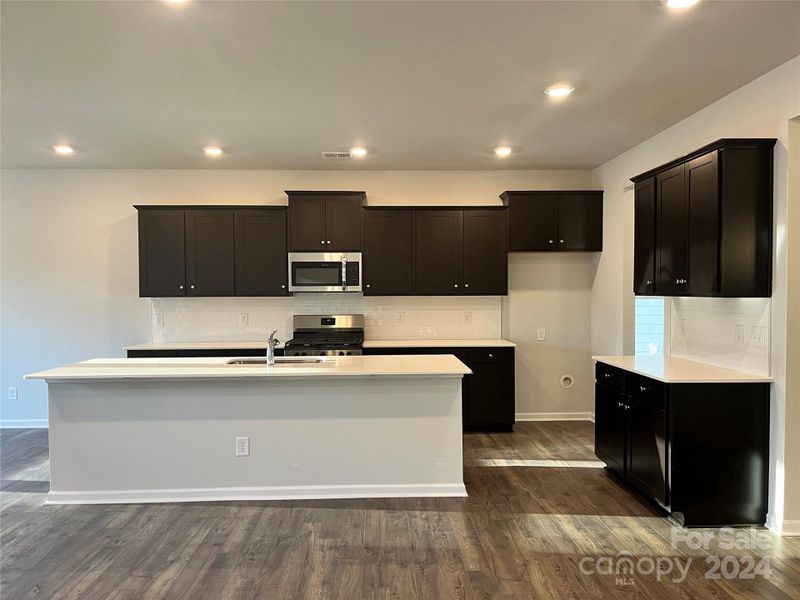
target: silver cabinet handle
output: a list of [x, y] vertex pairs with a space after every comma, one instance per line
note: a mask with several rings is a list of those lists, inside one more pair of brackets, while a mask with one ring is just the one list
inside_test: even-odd
[[464, 284], [464, 287], [467, 288], [469, 287], [469, 284]]
[[366, 287], [369, 288], [370, 288], [370, 284], [366, 284]]
[[649, 388], [648, 388], [644, 386], [639, 386], [639, 388], [640, 392], [644, 392], [649, 391]]
[[453, 288], [454, 286], [454, 288], [458, 288], [458, 284], [454, 284]]
[[195, 287], [195, 285], [190, 285], [190, 289], [194, 289]]
[[608, 373], [604, 373], [604, 378], [608, 379], [609, 378], [612, 376]]
[[559, 242], [559, 243], [563, 244], [564, 243], [564, 239], [560, 239]]
[[282, 284], [281, 287], [281, 289], [285, 289], [286, 286]]
[[320, 243], [324, 245], [325, 244], [325, 240], [321, 240], [321, 241]]
[[549, 244], [553, 244], [554, 242], [553, 238], [552, 240], [551, 238], [548, 242]]
[[652, 285], [652, 280], [647, 280], [646, 283], [647, 286]]
[[624, 404], [620, 402], [618, 402], [618, 407], [621, 408], [625, 405]]
[[489, 353], [488, 357], [491, 358], [493, 358], [494, 357], [492, 353]]
[[327, 244], [330, 245], [331, 243], [330, 239], [329, 241], [328, 239]]
[[179, 289], [183, 290], [184, 289], [184, 285], [179, 285]]

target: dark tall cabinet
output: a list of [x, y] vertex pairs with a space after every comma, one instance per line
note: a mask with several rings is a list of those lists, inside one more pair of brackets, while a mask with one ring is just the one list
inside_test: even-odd
[[363, 295], [410, 295], [414, 293], [414, 211], [410, 209], [364, 209], [362, 219], [363, 231], [362, 235], [363, 247]]
[[603, 218], [602, 203], [603, 191], [506, 191], [500, 196], [508, 205], [508, 217], [509, 247], [510, 251], [602, 251], [602, 222]]
[[418, 295], [450, 295], [462, 293], [463, 263], [462, 264], [463, 237], [462, 210], [416, 210], [415, 215], [415, 290]]
[[139, 297], [169, 297], [186, 295], [185, 248], [185, 233], [184, 210], [178, 209], [138, 210], [139, 266]]
[[362, 246], [361, 241], [361, 209], [365, 196], [365, 192], [327, 192], [305, 191], [286, 191], [289, 201], [289, 251], [325, 252], [330, 251], [360, 251]]
[[235, 295], [240, 296], [279, 296], [288, 294], [287, 241], [287, 210], [282, 207], [271, 208], [261, 207], [257, 209], [240, 209], [235, 211]]
[[[685, 156], [632, 178], [635, 188], [634, 293], [679, 296], [771, 297], [772, 237], [773, 139], [722, 139]], [[654, 279], [649, 278], [649, 265], [655, 259]], [[645, 284], [650, 279], [654, 285]]]

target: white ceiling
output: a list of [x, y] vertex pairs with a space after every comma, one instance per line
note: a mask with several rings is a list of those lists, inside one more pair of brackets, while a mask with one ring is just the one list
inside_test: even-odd
[[[669, 11], [657, 0], [630, 2], [384, 2], [194, 2], [178, 6], [160, 2], [2, 2], [1, 146], [3, 167], [204, 168], [377, 168], [381, 169], [576, 168], [596, 166], [800, 53], [800, 2], [705, 2], [680, 13]], [[346, 149], [357, 144], [368, 147], [371, 155], [359, 161], [322, 161], [319, 151]], [[541, 93], [546, 86], [564, 79], [578, 88], [567, 100], [555, 101]], [[50, 146], [61, 142], [76, 146], [74, 156], [55, 157]], [[207, 144], [221, 144], [226, 155], [212, 161], [200, 151]], [[515, 154], [503, 161], [492, 154], [493, 146], [512, 145]]]

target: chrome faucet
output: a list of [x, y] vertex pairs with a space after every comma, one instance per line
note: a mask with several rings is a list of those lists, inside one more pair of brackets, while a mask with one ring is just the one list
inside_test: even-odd
[[273, 366], [275, 363], [275, 347], [280, 343], [279, 340], [274, 337], [278, 330], [274, 330], [270, 335], [267, 342], [266, 355], [266, 364], [269, 366]]

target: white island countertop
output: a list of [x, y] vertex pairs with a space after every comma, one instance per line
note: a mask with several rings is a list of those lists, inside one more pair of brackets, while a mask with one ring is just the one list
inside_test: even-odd
[[[368, 340], [364, 340], [363, 347], [370, 348], [458, 347], [516, 347], [515, 343], [501, 339], [429, 339]], [[124, 347], [124, 350], [145, 351], [174, 350], [264, 349], [266, 345], [266, 340], [260, 341], [233, 341], [211, 342], [207, 341], [195, 342], [148, 342], [129, 345]]]
[[658, 355], [643, 355], [639, 356], [592, 356], [592, 360], [667, 383], [767, 383], [773, 381], [772, 377], [720, 367], [700, 362], [672, 356]]
[[272, 366], [262, 364], [248, 365], [227, 364], [231, 357], [215, 358], [100, 358], [29, 374], [24, 379], [41, 379], [49, 381], [159, 379], [244, 379], [265, 378], [378, 377], [418, 376], [429, 377], [460, 377], [473, 372], [453, 355], [410, 356], [374, 356], [322, 357], [319, 363], [304, 363], [302, 358], [280, 359], [286, 362]]

